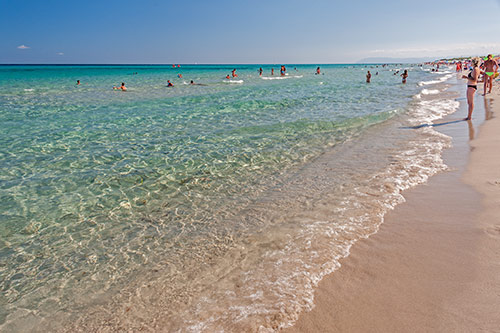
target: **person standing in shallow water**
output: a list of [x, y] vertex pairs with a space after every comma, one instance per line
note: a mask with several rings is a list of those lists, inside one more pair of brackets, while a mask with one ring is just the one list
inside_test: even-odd
[[371, 75], [370, 71], [367, 71], [366, 80], [367, 83], [370, 83], [371, 81]]
[[405, 84], [406, 84], [406, 81], [408, 77], [408, 71], [406, 70], [405, 69], [403, 74], [401, 74], [402, 79], [402, 83]]
[[280, 70], [280, 74], [281, 76], [285, 76], [286, 74], [286, 69], [284, 65], [282, 65]]
[[479, 68], [479, 59], [475, 57], [472, 61], [472, 65], [473, 67], [471, 71], [467, 76], [463, 75], [462, 78], [468, 79], [467, 92], [468, 112], [468, 116], [463, 120], [470, 120], [471, 118], [474, 107], [474, 96], [477, 89], [477, 83], [479, 76], [481, 72]]
[[493, 81], [494, 76], [498, 69], [498, 66], [496, 62], [492, 59], [492, 55], [490, 53], [487, 57], [487, 59], [484, 63], [484, 95], [486, 95], [488, 87], [489, 87], [489, 89], [488, 93], [491, 93]]

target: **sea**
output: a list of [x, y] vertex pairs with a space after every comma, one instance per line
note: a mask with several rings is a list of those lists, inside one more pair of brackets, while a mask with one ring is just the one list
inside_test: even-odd
[[[314, 308], [314, 291], [322, 277], [335, 271], [354, 243], [377, 232], [387, 212], [403, 201], [403, 190], [426, 182], [431, 175], [446, 170], [441, 155], [452, 140], [428, 124], [458, 110], [455, 73], [443, 65], [437, 73], [428, 66], [416, 64], [364, 65], [320, 65], [321, 74], [316, 74], [317, 65], [287, 64], [285, 76], [279, 75], [280, 65], [0, 65], [0, 332], [26, 332], [155, 331], [168, 332], [273, 332], [292, 325], [301, 313]], [[402, 85], [400, 75], [405, 68], [409, 73], [408, 82]], [[128, 91], [112, 90], [124, 82]], [[365, 83], [368, 69], [372, 73], [371, 83]], [[236, 68], [237, 78], [225, 79]], [[175, 86], [167, 87], [167, 79]]]

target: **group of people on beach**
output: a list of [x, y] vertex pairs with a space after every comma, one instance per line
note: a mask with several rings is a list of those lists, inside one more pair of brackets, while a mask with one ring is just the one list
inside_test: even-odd
[[469, 75], [462, 75], [462, 79], [467, 79], [467, 90], [468, 112], [467, 118], [464, 119], [470, 121], [474, 107], [474, 97], [480, 77], [482, 74], [484, 85], [484, 91], [483, 96], [492, 91], [493, 79], [497, 76], [499, 66], [497, 61], [493, 59], [493, 55], [490, 53], [482, 64], [480, 58], [474, 58], [464, 63], [457, 64], [457, 72], [462, 70], [463, 66], [470, 69]]

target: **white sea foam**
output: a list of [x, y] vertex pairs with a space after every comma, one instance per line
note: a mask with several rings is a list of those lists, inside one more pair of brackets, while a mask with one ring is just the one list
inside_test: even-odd
[[434, 89], [423, 89], [421, 92], [421, 94], [426, 95], [437, 94], [441, 91], [440, 90]]
[[417, 99], [421, 99], [422, 97], [423, 96], [428, 95], [432, 95], [439, 94], [441, 91], [437, 89], [423, 89], [420, 93], [415, 95], [416, 100]]
[[261, 77], [261, 79], [266, 80], [279, 80], [288, 79], [291, 77], [284, 77], [279, 76], [275, 77]]
[[242, 80], [224, 80], [221, 82], [228, 83], [241, 84], [245, 82]]
[[287, 74], [286, 76], [267, 77], [261, 77], [261, 79], [266, 80], [280, 80], [292, 78], [302, 78], [303, 76], [304, 75], [299, 75], [291, 76]]
[[459, 106], [459, 102], [454, 100], [423, 100], [419, 102], [417, 107], [413, 110], [412, 115], [414, 119], [410, 121], [415, 124], [420, 124], [423, 122], [429, 123], [435, 120], [443, 118], [443, 117], [456, 111]]
[[454, 75], [452, 74], [447, 74], [436, 80], [424, 81], [419, 82], [418, 85], [420, 86], [436, 84], [441, 83], [449, 79]]

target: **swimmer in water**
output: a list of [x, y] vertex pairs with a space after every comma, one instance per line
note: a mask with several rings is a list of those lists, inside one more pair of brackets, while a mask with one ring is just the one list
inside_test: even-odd
[[271, 74], [273, 77], [274, 73], [274, 68], [271, 68]]
[[259, 76], [262, 76], [263, 70], [261, 66], [259, 69]]
[[229, 74], [226, 76], [226, 79], [230, 80], [231, 78]]
[[321, 74], [319, 65], [316, 70], [316, 75], [317, 75]]
[[120, 87], [115, 87], [114, 85], [113, 90], [115, 90], [127, 91], [127, 89], [125, 86], [125, 83], [122, 82]]
[[183, 74], [178, 74], [178, 78], [183, 78], [182, 75]]
[[206, 86], [206, 84], [194, 83], [194, 82], [192, 79], [190, 82], [190, 85], [193, 85]]
[[367, 71], [366, 79], [366, 83], [370, 83], [371, 81], [371, 75], [370, 71]]
[[406, 81], [408, 77], [408, 71], [406, 70], [404, 70], [404, 73], [400, 75], [402, 78], [402, 83], [405, 84], [406, 84]]
[[76, 85], [80, 85], [80, 80], [77, 80], [77, 81]]
[[167, 80], [167, 87], [174, 87], [174, 85], [169, 81], [171, 80]]
[[235, 73], [236, 71], [236, 69], [233, 69], [231, 73], [232, 77], [236, 77], [239, 76]]

